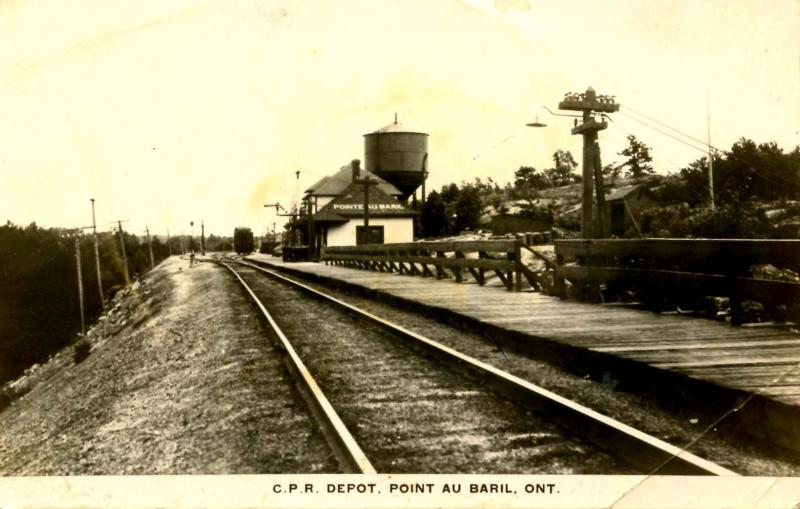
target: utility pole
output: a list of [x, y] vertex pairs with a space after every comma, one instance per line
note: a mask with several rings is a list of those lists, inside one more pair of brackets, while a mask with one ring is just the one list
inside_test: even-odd
[[606, 238], [606, 233], [604, 217], [605, 205], [605, 194], [601, 160], [600, 147], [599, 142], [595, 141], [593, 152], [594, 152], [594, 175], [597, 207], [598, 209], [597, 234], [599, 238]]
[[297, 218], [300, 217], [300, 169], [293, 173], [297, 177], [294, 184], [294, 209], [292, 212], [292, 221], [297, 221]]
[[123, 270], [125, 282], [126, 286], [130, 285], [130, 280], [128, 264], [123, 232], [122, 225], [123, 222], [127, 222], [127, 220], [117, 220], [115, 221], [118, 225], [118, 233], [121, 247], [121, 251], [123, 259]]
[[152, 247], [151, 240], [149, 232], [149, 229], [146, 225], [146, 236], [148, 244], [149, 254], [151, 265], [151, 269], [154, 268], [154, 259]]
[[81, 332], [82, 336], [85, 336], [85, 323], [84, 300], [84, 296], [82, 278], [81, 256], [80, 249], [80, 233], [76, 233], [75, 238], [75, 254], [77, 270], [78, 291], [79, 295], [79, 302], [81, 326]]
[[190, 240], [190, 249], [191, 253], [195, 253], [194, 240], [194, 230], [193, 228], [194, 224], [193, 220], [191, 221], [190, 222], [190, 229], [191, 227], [190, 233], [191, 231]]
[[710, 106], [707, 101], [707, 136], [708, 140], [707, 144], [708, 148], [708, 168], [709, 190], [710, 207], [712, 211], [715, 209], [715, 203], [713, 179], [713, 154], [711, 144], [710, 112]]
[[309, 257], [312, 257], [315, 251], [314, 250], [315, 246], [314, 231], [312, 215], [313, 213], [313, 205], [312, 200], [309, 195], [306, 200], [307, 222], [307, 229], [309, 252]]
[[364, 186], [364, 228], [363, 243], [366, 244], [370, 243], [371, 237], [369, 227], [369, 190], [370, 186], [377, 186], [377, 181], [370, 179], [368, 175], [363, 178], [356, 180], [356, 182]]
[[169, 231], [167, 228], [167, 236], [168, 252], [170, 257], [173, 255], [171, 245], [171, 241]]
[[67, 231], [68, 235], [73, 236], [75, 243], [75, 254], [78, 292], [81, 327], [81, 334], [85, 336], [85, 318], [84, 295], [81, 258], [80, 242], [82, 230], [88, 229], [93, 227], [87, 226], [86, 227], [72, 228]]
[[[593, 227], [593, 187], [592, 182], [594, 175], [593, 169], [596, 159], [594, 153], [599, 131], [607, 128], [607, 123], [603, 121], [598, 122], [593, 116], [593, 112], [615, 112], [619, 110], [619, 104], [610, 96], [597, 96], [594, 90], [590, 87], [583, 93], [567, 93], [563, 101], [559, 102], [559, 109], [582, 112], [583, 123], [576, 126], [571, 130], [571, 134], [583, 134], [582, 195], [582, 213], [581, 230], [582, 238], [592, 238], [595, 234]], [[603, 211], [598, 202], [598, 215], [599, 223], [602, 224]]]
[[201, 253], [204, 257], [205, 255], [205, 246], [204, 227], [204, 220], [201, 220]]
[[95, 198], [90, 198], [92, 209], [92, 228], [93, 234], [94, 250], [96, 265], [97, 279], [99, 295], [102, 308], [105, 311], [105, 301], [103, 292], [101, 272], [99, 253], [99, 248], [95, 215]]
[[183, 255], [185, 254], [184, 244], [183, 239], [184, 235], [179, 235], [179, 242], [180, 250], [180, 254]]

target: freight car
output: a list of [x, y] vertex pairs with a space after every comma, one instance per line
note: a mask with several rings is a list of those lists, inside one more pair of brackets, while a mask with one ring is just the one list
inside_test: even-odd
[[254, 238], [251, 228], [240, 227], [234, 229], [234, 251], [240, 255], [253, 253], [254, 248]]

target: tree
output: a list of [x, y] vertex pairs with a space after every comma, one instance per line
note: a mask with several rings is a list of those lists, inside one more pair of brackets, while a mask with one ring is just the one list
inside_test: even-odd
[[447, 212], [445, 203], [439, 193], [432, 191], [427, 197], [425, 202], [421, 209], [420, 222], [420, 233], [422, 237], [433, 237], [446, 235], [449, 229]]
[[632, 135], [627, 136], [629, 146], [617, 154], [627, 158], [619, 165], [626, 170], [626, 176], [631, 177], [637, 180], [645, 176], [654, 174], [654, 170], [651, 164], [652, 160], [649, 147]]
[[465, 230], [474, 229], [478, 226], [483, 210], [480, 191], [475, 186], [469, 185], [464, 185], [460, 190], [459, 195], [454, 205], [454, 218], [453, 227], [456, 233]]
[[550, 187], [558, 187], [568, 185], [579, 180], [575, 171], [578, 165], [571, 153], [567, 150], [558, 149], [553, 155], [553, 159], [555, 164], [554, 168], [545, 170], [544, 175]]
[[522, 166], [514, 174], [514, 195], [519, 198], [531, 199], [537, 195], [537, 191], [548, 187], [548, 180], [543, 173], [539, 173], [534, 167], [530, 167]]

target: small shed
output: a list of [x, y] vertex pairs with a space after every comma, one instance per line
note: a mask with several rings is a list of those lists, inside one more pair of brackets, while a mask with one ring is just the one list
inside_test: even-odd
[[639, 231], [639, 222], [642, 211], [659, 206], [654, 197], [647, 189], [640, 185], [631, 185], [614, 190], [605, 197], [606, 218], [609, 222], [609, 231], [611, 235], [622, 236], [631, 226]]
[[498, 214], [491, 217], [490, 226], [492, 233], [496, 235], [504, 235], [510, 233], [533, 232], [538, 232], [549, 231], [553, 226], [553, 222], [541, 219], [537, 219], [511, 214]]

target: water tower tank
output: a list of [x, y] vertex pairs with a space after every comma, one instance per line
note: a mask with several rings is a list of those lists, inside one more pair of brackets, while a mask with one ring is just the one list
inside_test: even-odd
[[428, 153], [427, 144], [429, 135], [406, 127], [398, 123], [396, 119], [394, 123], [371, 133], [365, 135], [365, 169], [379, 176], [397, 187], [402, 193], [401, 199], [405, 200], [421, 185], [427, 174]]

